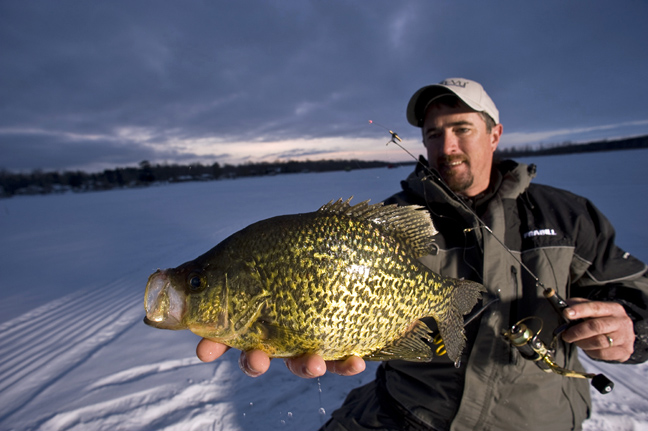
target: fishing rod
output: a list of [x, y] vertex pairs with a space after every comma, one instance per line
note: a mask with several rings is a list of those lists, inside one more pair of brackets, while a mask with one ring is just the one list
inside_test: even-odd
[[398, 145], [407, 152], [398, 142], [402, 142], [402, 140], [398, 135], [398, 134], [394, 132], [385, 126], [381, 124], [373, 122], [372, 120], [369, 120], [369, 124], [373, 124], [383, 128], [388, 131], [391, 135], [391, 140], [387, 142], [386, 146], [387, 145], [392, 142]]
[[[536, 287], [541, 289], [544, 296], [565, 323], [554, 330], [552, 343], [549, 347], [539, 338], [543, 324], [542, 318], [535, 316], [530, 316], [519, 321], [502, 334], [507, 341], [517, 349], [523, 358], [535, 362], [538, 367], [546, 372], [552, 372], [567, 377], [590, 379], [593, 387], [602, 394], [610, 393], [613, 389], [614, 383], [602, 374], [593, 374], [569, 370], [559, 366], [554, 359], [556, 342], [559, 335], [567, 329], [580, 323], [585, 319], [569, 321], [564, 317], [563, 312], [568, 306], [567, 302], [561, 297], [555, 289], [545, 286], [530, 268], [521, 261], [513, 252], [492, 230], [464, 200], [448, 187], [439, 174], [424, 164], [401, 144], [402, 140], [397, 133], [383, 125], [369, 120], [369, 123], [383, 128], [391, 134], [391, 139], [387, 144], [393, 143], [399, 147], [419, 164], [425, 171], [451, 198], [457, 202], [475, 218], [480, 226], [464, 229], [465, 234], [478, 228], [487, 231], [506, 251], [535, 281]], [[540, 322], [540, 328], [534, 332], [525, 322], [534, 319]]]

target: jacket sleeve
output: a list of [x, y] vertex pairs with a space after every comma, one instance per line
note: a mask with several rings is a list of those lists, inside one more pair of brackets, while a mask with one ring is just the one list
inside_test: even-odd
[[[611, 224], [603, 214], [588, 201], [586, 201], [588, 217], [590, 222], [585, 224], [578, 234], [582, 241], [577, 241], [576, 255], [590, 263], [586, 273], [572, 284], [571, 296], [578, 296], [598, 301], [612, 301], [621, 304], [634, 323], [635, 339], [634, 352], [626, 363], [641, 363], [648, 360], [648, 277], [646, 264], [635, 258], [615, 245], [615, 231]], [[577, 244], [587, 244], [586, 249], [582, 248]]]

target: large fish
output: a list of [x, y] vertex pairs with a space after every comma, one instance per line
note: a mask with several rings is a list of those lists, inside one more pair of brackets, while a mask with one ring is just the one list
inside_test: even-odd
[[370, 360], [400, 359], [414, 361], [430, 361], [433, 355], [429, 342], [430, 329], [419, 319], [430, 316], [435, 319], [450, 359], [457, 361], [465, 344], [462, 317], [474, 307], [483, 288], [479, 283], [442, 277], [420, 263], [417, 258], [429, 254], [436, 232], [428, 212], [417, 206], [370, 205], [366, 202], [351, 206], [348, 200], [328, 203], [315, 212], [275, 217], [257, 222], [232, 235], [201, 256], [174, 269], [159, 270], [150, 276], [145, 293], [146, 324], [162, 329], [188, 329], [198, 335], [242, 350], [261, 349], [273, 357], [292, 357], [307, 353], [319, 354], [326, 360], [342, 359], [354, 355]]

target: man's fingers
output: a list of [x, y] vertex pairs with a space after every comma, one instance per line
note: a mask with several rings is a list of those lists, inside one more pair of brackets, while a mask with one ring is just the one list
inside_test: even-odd
[[[352, 376], [364, 371], [366, 366], [365, 362], [361, 357], [352, 356], [344, 360], [334, 361], [324, 361], [319, 355], [304, 355], [294, 358], [287, 358], [285, 362], [290, 371], [297, 376], [304, 378], [312, 378], [324, 375], [327, 371], [344, 376]], [[251, 377], [256, 377], [264, 373], [269, 369], [271, 360], [266, 353], [260, 350], [253, 350], [246, 352], [241, 352], [239, 359], [239, 366], [244, 373]], [[199, 359], [204, 362], [211, 362], [222, 356], [230, 347], [204, 338], [197, 344], [196, 353]]]
[[[241, 352], [239, 359], [239, 366], [244, 373], [252, 377], [256, 377], [264, 373], [269, 369], [270, 363], [270, 359], [266, 353], [260, 350], [252, 350], [247, 352]], [[227, 346], [204, 338], [197, 344], [196, 353], [199, 359], [204, 362], [211, 362], [217, 359], [231, 348]]]
[[627, 316], [624, 308], [620, 304], [613, 302], [590, 301], [582, 298], [573, 298], [568, 300], [569, 306], [564, 312], [565, 317], [571, 320], [600, 317], [615, 316]]
[[[562, 337], [564, 341], [572, 343], [580, 341], [592, 337], [611, 333], [619, 330], [621, 323], [619, 318], [613, 317], [600, 317], [585, 320], [563, 332]], [[603, 345], [595, 347], [604, 347]]]
[[590, 357], [603, 360], [624, 362], [629, 359], [634, 350], [635, 333], [633, 323], [621, 305], [613, 302], [588, 301], [581, 298], [568, 299], [570, 306], [564, 312], [566, 318], [572, 320], [585, 319], [579, 323], [571, 327], [562, 333], [562, 339], [579, 347]]
[[319, 355], [304, 355], [294, 358], [287, 358], [285, 361], [286, 365], [291, 372], [296, 375], [303, 378], [312, 378], [324, 375], [327, 369], [325, 361]]
[[366, 367], [365, 361], [361, 358], [356, 356], [352, 356], [344, 360], [336, 361], [330, 361], [326, 362], [327, 367], [327, 371], [344, 376], [350, 376], [358, 374], [364, 371]]
[[631, 341], [620, 331], [611, 331], [604, 333], [585, 331], [579, 331], [579, 327], [575, 327], [563, 333], [563, 340], [569, 343], [574, 343], [579, 347], [585, 350], [604, 349], [621, 346]]
[[324, 361], [319, 355], [305, 355], [295, 358], [289, 358], [285, 360], [287, 366], [291, 372], [300, 377], [305, 378], [312, 378], [322, 376], [327, 371], [344, 376], [350, 376], [355, 375], [364, 371], [366, 366], [365, 362], [361, 357], [352, 356], [344, 360], [334, 361]]
[[[631, 357], [633, 350], [627, 346], [620, 346], [611, 348], [607, 347], [602, 349], [582, 349], [590, 358], [606, 361], [610, 361], [625, 362]], [[574, 343], [577, 345], [580, 343]]]
[[251, 377], [257, 377], [266, 372], [270, 366], [270, 359], [266, 353], [260, 350], [253, 350], [246, 352], [241, 352], [239, 359], [239, 367], [245, 374]]
[[199, 359], [204, 362], [211, 362], [217, 359], [225, 353], [229, 348], [228, 346], [203, 338], [198, 344], [196, 350], [196, 354]]

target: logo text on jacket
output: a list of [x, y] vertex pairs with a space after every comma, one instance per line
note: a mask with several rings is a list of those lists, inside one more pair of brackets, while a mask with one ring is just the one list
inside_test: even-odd
[[538, 236], [556, 236], [557, 234], [554, 229], [541, 229], [537, 230], [534, 230], [527, 232], [523, 235], [523, 238], [526, 238]]

